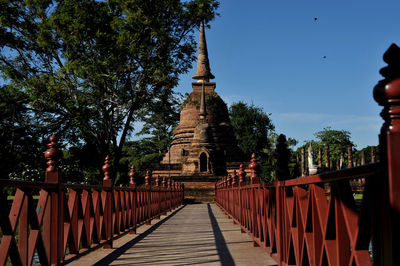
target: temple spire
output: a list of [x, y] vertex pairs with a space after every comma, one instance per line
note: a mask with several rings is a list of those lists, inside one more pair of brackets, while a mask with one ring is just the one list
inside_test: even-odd
[[205, 93], [204, 82], [202, 85], [202, 90], [200, 106], [199, 115], [199, 120], [201, 121], [205, 121], [206, 119], [207, 112], [206, 111], [205, 97]]
[[208, 82], [210, 78], [211, 79], [215, 78], [213, 74], [211, 73], [209, 63], [207, 48], [205, 33], [204, 26], [204, 22], [202, 21], [200, 25], [199, 47], [198, 50], [197, 73], [191, 78], [199, 80], [197, 81], [200, 82]]

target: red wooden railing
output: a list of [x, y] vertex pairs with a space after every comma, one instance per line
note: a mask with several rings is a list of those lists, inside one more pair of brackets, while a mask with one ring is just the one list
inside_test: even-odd
[[[263, 247], [279, 263], [291, 265], [349, 265], [354, 263], [358, 265], [371, 265], [370, 246], [371, 236], [370, 227], [358, 225], [368, 223], [371, 218], [370, 212], [374, 203], [370, 197], [374, 195], [374, 188], [370, 186], [379, 178], [379, 164], [370, 164], [354, 168], [346, 169], [334, 172], [291, 180], [277, 182], [273, 184], [254, 184], [232, 187], [228, 182], [217, 184], [216, 202], [236, 223], [239, 223], [243, 232], [247, 232], [252, 236], [255, 245]], [[363, 201], [360, 209], [356, 206], [349, 180], [362, 177], [366, 179], [366, 184]], [[330, 195], [326, 195], [325, 184], [330, 184]]]
[[[400, 265], [400, 117], [400, 76], [399, 67], [400, 49], [393, 44], [384, 55], [384, 60], [389, 65], [380, 71], [386, 79], [379, 82], [374, 89], [374, 96], [377, 102], [384, 107], [381, 115], [384, 121], [379, 138], [380, 146], [380, 162], [347, 169], [288, 180], [289, 173], [287, 165], [288, 157], [285, 148], [285, 139], [282, 134], [278, 139], [277, 152], [276, 182], [269, 184], [260, 184], [257, 170], [258, 166], [254, 156], [249, 167], [251, 171], [251, 185], [246, 185], [242, 168], [239, 174], [241, 182], [237, 184], [235, 175], [224, 178], [216, 184], [216, 202], [234, 222], [240, 224], [241, 230], [250, 234], [256, 246], [261, 246], [281, 265]], [[361, 205], [357, 205], [351, 187], [351, 180], [364, 178], [365, 183]]]
[[[138, 226], [160, 217], [160, 215], [172, 210], [182, 204], [183, 198], [183, 185], [164, 181], [161, 187], [157, 177], [155, 186], [150, 187], [150, 178], [148, 174], [146, 188], [137, 188], [134, 179], [135, 174], [133, 166], [130, 173], [130, 183], [128, 187], [114, 187], [109, 170], [110, 166], [108, 156], [103, 167], [104, 175], [103, 185], [74, 185], [61, 183], [60, 172], [56, 169], [55, 160], [57, 151], [55, 135], [53, 135], [48, 149], [44, 155], [48, 159], [45, 182], [36, 182], [0, 180], [0, 225], [2, 234], [0, 248], [0, 265], [5, 265], [8, 261], [15, 265], [31, 265], [34, 261], [43, 265], [67, 263], [87, 252], [100, 246], [107, 248], [112, 247], [113, 239], [128, 232], [135, 233]], [[7, 195], [3, 190], [7, 187], [15, 187], [16, 191], [10, 208], [7, 203]], [[39, 201], [35, 204], [33, 191], [40, 190]]]

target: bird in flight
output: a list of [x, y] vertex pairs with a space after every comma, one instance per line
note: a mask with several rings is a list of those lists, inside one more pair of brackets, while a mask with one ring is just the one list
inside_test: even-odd
[[314, 17], [314, 18], [315, 23], [318, 19], [317, 17]]
[[324, 56], [322, 58], [326, 59], [328, 57]]

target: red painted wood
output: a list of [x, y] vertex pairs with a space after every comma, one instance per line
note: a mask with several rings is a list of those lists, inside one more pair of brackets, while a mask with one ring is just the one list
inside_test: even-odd
[[[136, 231], [137, 226], [156, 218], [165, 212], [183, 204], [183, 189], [177, 182], [173, 185], [169, 184], [169, 188], [147, 189], [138, 189], [132, 181], [128, 187], [113, 187], [112, 174], [108, 171], [111, 167], [109, 160], [105, 160], [105, 177], [101, 186], [86, 185], [69, 185], [61, 183], [60, 174], [57, 168], [56, 143], [55, 138], [52, 138], [49, 147], [54, 150], [47, 153], [46, 158], [51, 162], [52, 170], [46, 172], [46, 182], [35, 182], [0, 180], [0, 188], [11, 187], [17, 188], [11, 208], [7, 204], [7, 196], [0, 189], [0, 212], [4, 214], [0, 216], [0, 226], [3, 234], [0, 245], [0, 265], [4, 265], [9, 258], [14, 265], [31, 265], [36, 251], [41, 265], [67, 263], [79, 257], [82, 253], [99, 246], [112, 247], [112, 240], [124, 233]], [[31, 194], [33, 188], [40, 189], [39, 199], [35, 205]]]
[[[257, 184], [235, 187], [224, 186], [225, 180], [219, 181], [216, 185], [216, 202], [228, 216], [240, 225], [241, 231], [247, 232], [253, 239], [254, 244], [262, 247], [276, 260], [279, 265], [351, 265], [371, 265], [372, 261], [368, 250], [372, 234], [365, 234], [365, 230], [371, 230], [371, 220], [373, 212], [365, 213], [375, 207], [370, 205], [373, 201], [367, 198], [376, 196], [376, 192], [367, 188], [370, 183], [374, 183], [380, 171], [379, 164], [371, 164], [363, 166], [292, 180], [279, 181], [272, 184]], [[364, 196], [365, 200], [362, 204], [361, 211], [357, 210], [350, 184], [350, 180], [359, 178], [365, 177], [366, 187]], [[324, 184], [330, 184], [331, 190], [328, 201]]]

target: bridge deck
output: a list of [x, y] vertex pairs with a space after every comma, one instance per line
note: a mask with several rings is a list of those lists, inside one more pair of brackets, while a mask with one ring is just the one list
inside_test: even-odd
[[113, 243], [116, 248], [110, 250], [100, 249], [76, 261], [73, 265], [91, 265], [95, 264], [102, 265], [106, 264], [117, 265], [190, 265], [204, 264], [209, 265], [276, 265], [275, 261], [262, 249], [258, 247], [254, 247], [251, 238], [246, 234], [241, 234], [239, 226], [232, 223], [215, 204], [196, 204], [187, 205], [160, 221], [156, 221], [152, 227], [142, 228], [142, 233], [136, 236], [127, 235]]

